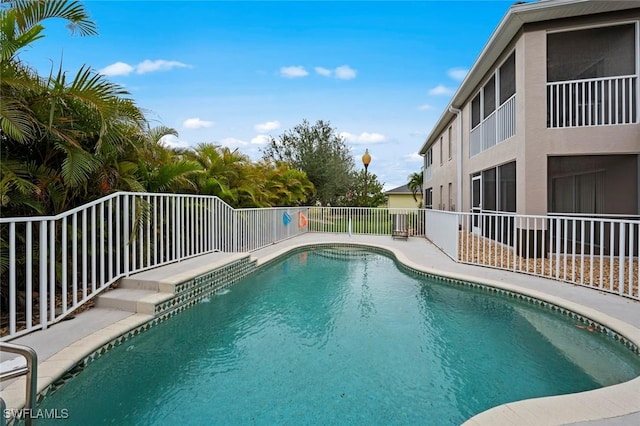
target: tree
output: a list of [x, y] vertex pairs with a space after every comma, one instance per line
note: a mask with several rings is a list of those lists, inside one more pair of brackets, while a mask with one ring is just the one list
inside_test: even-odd
[[266, 190], [269, 195], [269, 206], [288, 206], [301, 205], [314, 196], [315, 191], [313, 185], [308, 178], [305, 172], [290, 167], [285, 163], [280, 163], [272, 164], [263, 161], [256, 165], [260, 176], [264, 177]]
[[[10, 215], [58, 213], [102, 194], [91, 183], [104, 181], [110, 165], [118, 163], [117, 157], [131, 150], [131, 134], [138, 132], [144, 122], [144, 114], [131, 100], [121, 97], [128, 93], [87, 66], [82, 66], [72, 79], [61, 68], [44, 79], [18, 59], [18, 52], [44, 36], [42, 21], [54, 18], [66, 20], [72, 30], [78, 30], [81, 35], [96, 35], [95, 26], [79, 2], [62, 0], [12, 0], [3, 2], [0, 17], [1, 56], [0, 61], [0, 93], [2, 100], [0, 111], [0, 155], [7, 166], [0, 170], [0, 197], [3, 207], [11, 206]], [[125, 164], [118, 164], [121, 171], [132, 170]]]
[[138, 158], [137, 162], [138, 172], [141, 182], [146, 191], [151, 192], [190, 193], [197, 192], [197, 181], [202, 172], [202, 167], [194, 157], [193, 153], [189, 151], [184, 152], [162, 145], [162, 137], [168, 135], [178, 136], [176, 130], [161, 126], [150, 129], [139, 137], [137, 145], [137, 152]]
[[34, 120], [19, 98], [13, 95], [38, 85], [39, 76], [23, 64], [17, 57], [18, 52], [44, 36], [43, 32], [44, 28], [42, 22], [51, 19], [61, 19], [66, 20], [72, 33], [77, 32], [82, 36], [93, 35], [97, 34], [95, 23], [89, 17], [84, 7], [78, 1], [58, 0], [3, 0], [0, 11], [0, 75], [2, 75], [2, 105], [0, 109], [0, 129], [2, 133], [20, 142], [25, 142], [30, 138], [34, 137]]
[[[418, 202], [417, 193], [420, 193], [423, 197], [423, 170], [419, 173], [413, 173], [408, 177], [409, 181], [408, 186], [409, 190], [411, 190], [413, 195], [414, 201]], [[422, 208], [422, 197], [419, 203], [419, 207]]]
[[263, 158], [268, 161], [279, 162], [285, 162], [304, 172], [316, 189], [316, 195], [309, 200], [312, 204], [318, 201], [325, 205], [329, 203], [337, 205], [340, 198], [344, 196], [352, 185], [354, 166], [354, 161], [349, 149], [343, 139], [329, 123], [321, 120], [312, 125], [305, 119], [302, 123], [285, 132], [276, 139], [271, 137], [269, 144], [263, 151]]
[[349, 190], [344, 197], [339, 200], [339, 205], [343, 206], [364, 207], [377, 207], [385, 203], [386, 197], [383, 193], [383, 184], [380, 183], [376, 175], [372, 173], [361, 170], [353, 174], [352, 184]]

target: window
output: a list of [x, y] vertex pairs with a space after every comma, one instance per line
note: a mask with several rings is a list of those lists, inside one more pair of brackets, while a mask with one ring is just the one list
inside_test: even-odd
[[516, 162], [511, 162], [498, 167], [498, 178], [499, 186], [498, 191], [499, 211], [508, 212], [516, 212]]
[[448, 129], [448, 159], [451, 160], [452, 158], [452, 129], [450, 126]]
[[499, 69], [499, 104], [501, 105], [514, 95], [516, 87], [515, 80], [515, 52], [513, 52]]
[[548, 156], [547, 170], [548, 186], [548, 211], [562, 213], [582, 213], [605, 214], [638, 215], [640, 205], [638, 177], [640, 172], [639, 154], [627, 154], [625, 155], [589, 155], [567, 156]]
[[425, 208], [432, 209], [432, 201], [433, 193], [432, 195], [433, 189], [434, 188], [427, 188], [425, 192]]
[[496, 179], [496, 168], [492, 168], [482, 172], [482, 181], [483, 185], [482, 192], [482, 210], [496, 211], [497, 204]]
[[425, 181], [430, 180], [431, 178], [431, 174], [433, 159], [433, 155], [432, 148], [430, 148], [427, 152], [425, 156], [425, 170], [424, 177]]
[[443, 202], [443, 185], [440, 185], [439, 202], [439, 208], [441, 211], [444, 207]]
[[482, 197], [482, 210], [491, 211], [512, 212], [516, 212], [516, 163], [515, 161], [496, 167], [484, 170], [481, 174], [482, 190], [478, 187], [476, 197]]
[[448, 209], [450, 210], [454, 210], [454, 206], [452, 196], [452, 184], [453, 183], [449, 182], [448, 187], [448, 202], [449, 204]]
[[471, 127], [472, 129], [479, 125], [480, 123], [480, 93], [478, 93], [471, 103]]
[[587, 173], [577, 175], [554, 178], [552, 181], [552, 194], [553, 192], [552, 206], [553, 212], [562, 213], [589, 213], [600, 214], [604, 213], [604, 170], [599, 172]]
[[484, 105], [483, 114], [483, 119], [487, 118], [490, 114], [494, 112], [496, 108], [495, 83], [495, 75], [493, 75], [485, 85], [483, 88], [483, 107]]
[[440, 165], [443, 165], [443, 138], [441, 135], [439, 143]]
[[616, 76], [635, 74], [636, 51], [635, 40], [635, 24], [620, 25], [553, 33], [547, 35], [547, 81], [552, 82]]

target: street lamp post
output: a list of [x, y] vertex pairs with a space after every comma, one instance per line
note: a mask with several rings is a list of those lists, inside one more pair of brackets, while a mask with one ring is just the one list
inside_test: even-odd
[[371, 157], [368, 151], [368, 149], [366, 149], [366, 150], [362, 157], [362, 162], [365, 168], [365, 195], [367, 201], [368, 199], [368, 182], [367, 173], [368, 167], [371, 161]]

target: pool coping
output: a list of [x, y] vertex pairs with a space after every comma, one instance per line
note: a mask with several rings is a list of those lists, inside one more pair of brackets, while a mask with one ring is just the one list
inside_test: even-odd
[[[640, 413], [640, 376], [626, 382], [585, 392], [523, 400], [496, 406], [478, 414], [465, 421], [464, 425], [533, 424], [565, 424], [615, 418]], [[402, 250], [385, 244], [343, 239], [312, 241], [295, 243], [291, 238], [283, 248], [272, 246], [266, 250], [258, 250], [249, 254], [257, 269], [294, 251], [315, 247], [342, 246], [364, 247], [392, 255], [398, 263], [415, 272], [457, 283], [477, 284], [492, 289], [497, 289], [513, 297], [519, 295], [557, 307], [576, 314], [578, 320], [605, 328], [602, 332], [611, 332], [623, 337], [627, 346], [633, 346], [636, 353], [640, 347], [640, 328], [592, 308], [546, 293], [491, 279], [426, 267], [409, 259]], [[150, 315], [132, 314], [89, 335], [64, 348], [38, 365], [38, 395], [40, 399], [52, 393], [68, 379], [77, 375], [80, 370], [111, 348], [119, 345], [143, 331], [164, 320]], [[2, 396], [9, 409], [19, 409], [24, 406], [24, 395], [26, 379], [22, 377], [2, 390]], [[234, 257], [230, 256], [227, 262], [233, 262]]]

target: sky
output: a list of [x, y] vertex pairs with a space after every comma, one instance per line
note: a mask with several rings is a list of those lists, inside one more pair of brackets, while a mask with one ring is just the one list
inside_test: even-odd
[[461, 82], [513, 1], [334, 1], [255, 1], [141, 1], [92, 0], [83, 2], [98, 28], [98, 36], [82, 37], [71, 34], [62, 21], [46, 22], [45, 38], [37, 41], [19, 57], [45, 75], [61, 67], [72, 77], [82, 65], [89, 65], [113, 82], [122, 85], [139, 107], [144, 109], [152, 126], [163, 125], [176, 129], [180, 135], [165, 142], [173, 146], [187, 147], [206, 142], [237, 149], [257, 161], [270, 137], [277, 137], [306, 119], [312, 124], [319, 120], [328, 121], [350, 146], [357, 168], [362, 168], [361, 156], [367, 148], [372, 157], [369, 169], [388, 190], [407, 183], [409, 174], [421, 171], [422, 159], [417, 153]]

